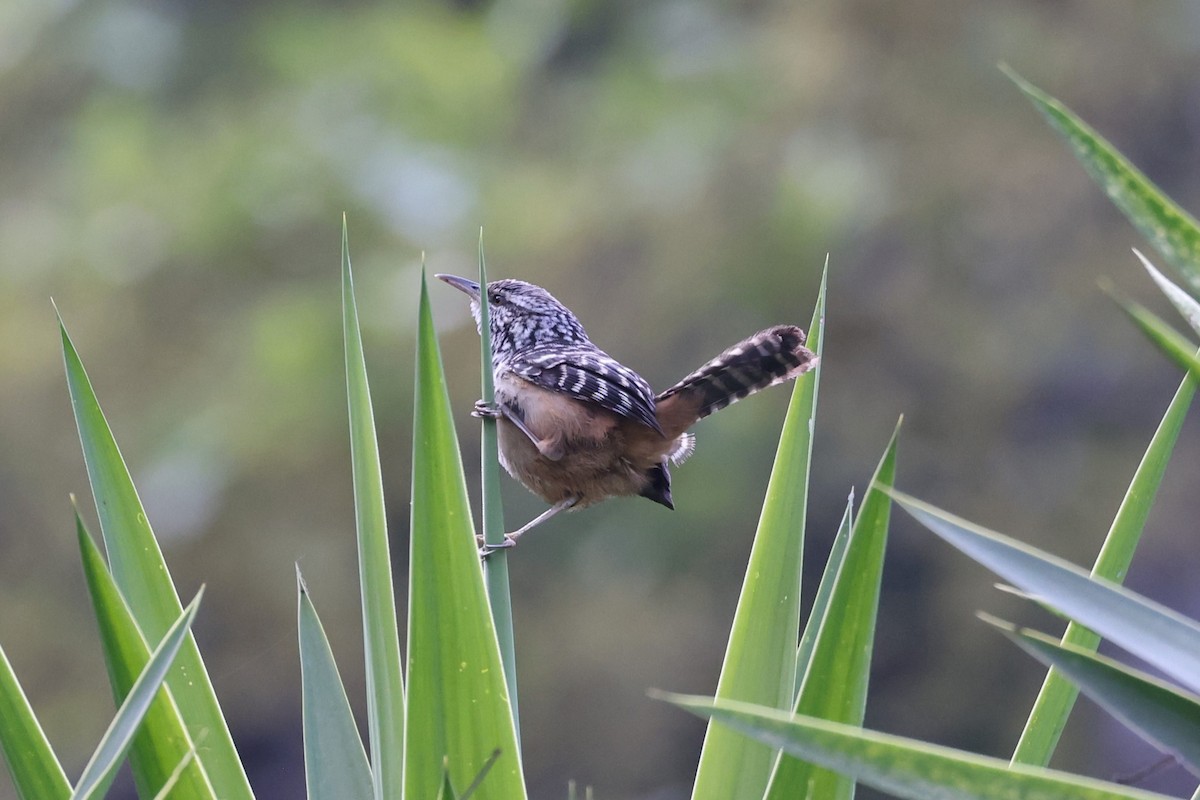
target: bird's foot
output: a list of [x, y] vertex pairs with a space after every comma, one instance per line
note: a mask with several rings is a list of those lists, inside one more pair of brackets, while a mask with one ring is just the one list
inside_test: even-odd
[[485, 418], [498, 419], [503, 416], [503, 412], [498, 405], [488, 403], [481, 399], [475, 402], [471, 416], [478, 418]]
[[477, 535], [476, 539], [479, 550], [479, 555], [481, 559], [486, 560], [493, 553], [500, 550], [509, 549], [516, 546], [516, 538], [511, 534], [505, 534], [504, 538], [500, 543], [492, 544], [486, 542], [482, 535]]

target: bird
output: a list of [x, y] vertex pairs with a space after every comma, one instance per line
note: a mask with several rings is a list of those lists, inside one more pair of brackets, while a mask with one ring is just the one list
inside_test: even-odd
[[[494, 402], [477, 401], [471, 415], [496, 419], [500, 462], [509, 474], [551, 507], [495, 544], [480, 543], [481, 556], [515, 545], [526, 532], [564, 511], [584, 508], [611, 497], [642, 496], [673, 510], [670, 465], [682, 463], [695, 449], [695, 437], [687, 430], [701, 419], [755, 392], [794, 378], [814, 368], [820, 359], [805, 346], [805, 331], [793, 325], [776, 325], [747, 337], [657, 395], [644, 378], [594, 345], [575, 314], [541, 286], [515, 279], [501, 279], [487, 283], [494, 392]], [[481, 284], [456, 275], [436, 274], [439, 279], [469, 296], [476, 325], [480, 329]]]

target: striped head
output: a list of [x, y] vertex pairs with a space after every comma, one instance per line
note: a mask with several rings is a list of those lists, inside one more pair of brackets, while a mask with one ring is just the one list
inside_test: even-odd
[[[590, 344], [584, 328], [572, 312], [543, 288], [520, 280], [504, 279], [488, 283], [488, 297], [492, 354], [494, 365], [498, 367], [511, 359], [515, 355], [549, 345], [567, 345]], [[480, 288], [477, 282], [451, 275], [437, 274], [438, 278], [468, 295], [471, 299], [471, 309], [478, 328], [480, 322]]]

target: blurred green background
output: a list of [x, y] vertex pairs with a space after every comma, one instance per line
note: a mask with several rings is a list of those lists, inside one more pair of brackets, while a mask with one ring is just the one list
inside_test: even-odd
[[[1200, 7], [1182, 0], [1147, 3], [917, 0], [600, 2], [552, 0], [378, 4], [7, 0], [0, 12], [0, 639], [55, 744], [76, 774], [112, 713], [74, 543], [68, 492], [88, 493], [62, 373], [53, 296], [84, 358], [184, 596], [209, 584], [196, 632], [259, 798], [294, 798], [303, 794], [293, 561], [302, 565], [354, 698], [362, 698], [361, 651], [339, 313], [339, 224], [347, 211], [400, 581], [405, 574], [415, 299], [422, 254], [431, 271], [471, 274], [481, 224], [491, 273], [539, 282], [574, 309], [599, 345], [663, 388], [740, 337], [774, 322], [808, 322], [825, 254], [830, 253], [829, 312], [810, 515], [807, 598], [851, 486], [861, 493], [899, 413], [905, 414], [897, 485], [907, 491], [1081, 563], [1089, 563], [1179, 377], [1095, 287], [1100, 276], [1166, 312], [1128, 249], [1142, 242], [995, 65], [1003, 60], [1087, 118], [1185, 207], [1200, 208]], [[777, 388], [699, 425], [697, 454], [675, 473], [676, 513], [644, 501], [617, 501], [555, 520], [524, 543], [512, 560], [525, 761], [532, 797], [563, 797], [568, 778], [596, 786], [598, 798], [686, 798], [704, 730], [699, 720], [644, 696], [647, 687], [709, 694], [713, 691], [788, 392]], [[1007, 757], [1040, 681], [1041, 670], [972, 616], [977, 608], [1058, 628], [990, 588], [992, 577], [896, 516], [885, 575], [868, 725]], [[1195, 480], [1200, 430], [1188, 425], [1129, 583], [1198, 616]], [[461, 295], [431, 285], [467, 466], [477, 462], [477, 341]], [[1055, 763], [1106, 777], [1145, 766], [1157, 757], [1083, 701]], [[542, 510], [535, 498], [505, 482], [510, 527]], [[1177, 768], [1146, 782], [1152, 789], [1191, 790]]]

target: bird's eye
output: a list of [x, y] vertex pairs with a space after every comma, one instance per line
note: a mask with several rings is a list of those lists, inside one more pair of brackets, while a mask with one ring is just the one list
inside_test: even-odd
[[488, 298], [489, 304], [499, 304], [503, 299], [499, 290], [495, 289], [489, 289], [488, 294]]

